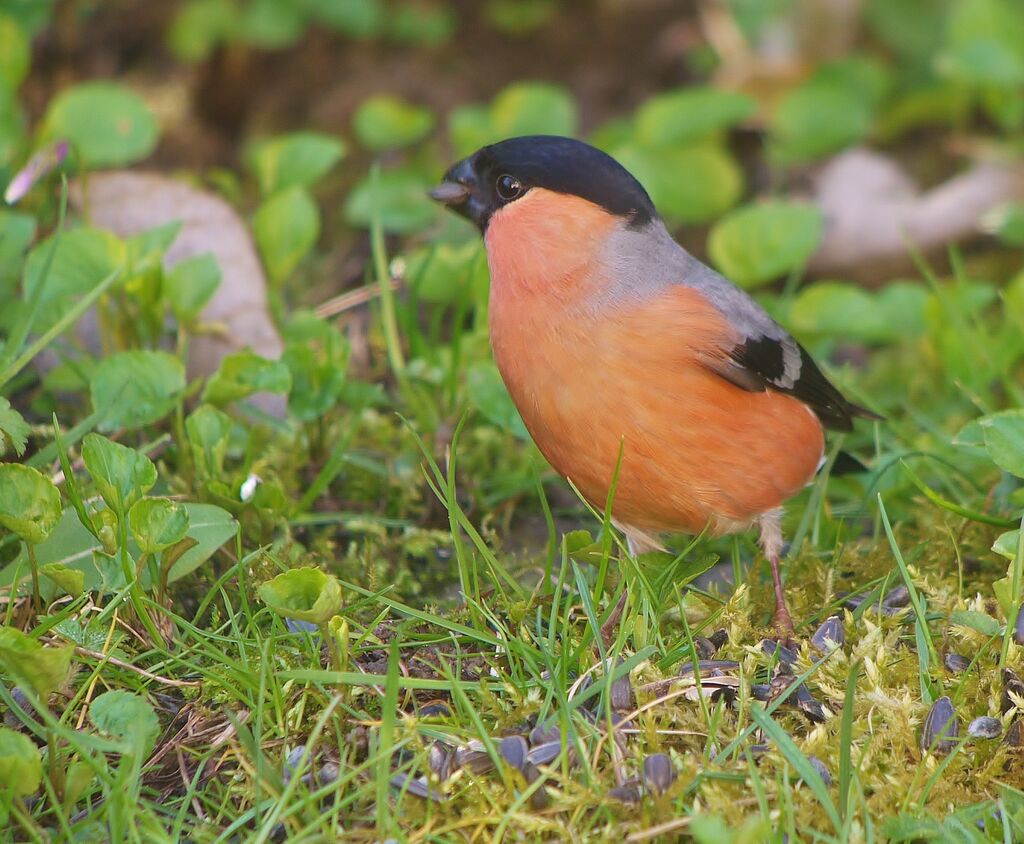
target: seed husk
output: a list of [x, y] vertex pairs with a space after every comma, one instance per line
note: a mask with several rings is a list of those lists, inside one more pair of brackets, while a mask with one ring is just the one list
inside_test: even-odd
[[842, 620], [837, 614], [829, 617], [820, 625], [811, 638], [811, 643], [820, 653], [825, 654], [829, 653], [837, 646], [841, 648], [845, 643], [845, 633]]
[[974, 738], [993, 739], [998, 738], [1002, 732], [1002, 725], [999, 719], [988, 716], [981, 716], [972, 720], [969, 725], [967, 731], [970, 736]]
[[645, 757], [642, 768], [642, 780], [645, 787], [651, 794], [658, 796], [666, 792], [675, 780], [675, 773], [670, 759], [666, 754], [658, 753]]
[[932, 704], [924, 723], [921, 736], [921, 749], [926, 752], [947, 753], [956, 746], [959, 733], [959, 726], [951, 700], [948, 696], [942, 696]]

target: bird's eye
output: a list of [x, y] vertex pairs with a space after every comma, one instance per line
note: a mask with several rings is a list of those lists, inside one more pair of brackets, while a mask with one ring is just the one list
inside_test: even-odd
[[520, 181], [511, 175], [502, 175], [497, 179], [496, 186], [496, 190], [500, 198], [506, 201], [511, 201], [521, 196], [525, 191]]

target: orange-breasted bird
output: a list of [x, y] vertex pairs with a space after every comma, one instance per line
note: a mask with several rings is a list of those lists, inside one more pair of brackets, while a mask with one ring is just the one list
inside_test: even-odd
[[634, 553], [660, 547], [657, 536], [665, 532], [728, 534], [759, 526], [761, 548], [770, 563], [776, 598], [775, 624], [786, 633], [794, 631], [779, 575], [782, 504], [811, 481], [824, 460], [824, 427], [850, 431], [856, 416], [880, 418], [847, 400], [826, 378], [805, 350], [746, 293], [688, 253], [673, 240], [641, 183], [609, 155], [580, 141], [557, 136], [526, 136], [488, 145], [451, 167], [431, 196], [477, 224], [483, 234], [491, 279], [488, 325], [496, 364], [530, 434], [546, 459], [594, 505], [603, 509], [614, 478], [613, 518]]

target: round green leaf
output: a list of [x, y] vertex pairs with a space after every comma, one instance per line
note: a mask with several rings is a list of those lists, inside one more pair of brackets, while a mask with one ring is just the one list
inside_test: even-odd
[[490, 110], [485, 105], [471, 104], [458, 107], [448, 115], [448, 133], [457, 156], [462, 157], [467, 156], [484, 145], [500, 139], [492, 125]]
[[31, 57], [29, 41], [23, 29], [13, 19], [6, 15], [0, 14], [0, 85], [4, 85], [13, 90], [17, 88], [25, 78], [29, 69]]
[[0, 670], [13, 676], [32, 687], [40, 697], [44, 697], [62, 685], [66, 680], [74, 647], [44, 647], [39, 641], [12, 627], [0, 627]]
[[316, 624], [323, 624], [340, 610], [342, 601], [341, 587], [336, 578], [315, 567], [304, 567], [289, 570], [261, 585], [259, 592], [261, 599], [279, 615]]
[[14, 795], [23, 797], [34, 793], [41, 783], [43, 770], [39, 750], [28, 736], [6, 727], [0, 727], [0, 787]]
[[257, 145], [252, 155], [252, 165], [255, 170], [261, 192], [265, 196], [292, 186], [309, 187], [325, 176], [345, 154], [345, 145], [341, 140], [332, 136], [310, 131], [303, 131], [275, 138]]
[[345, 216], [347, 221], [356, 226], [369, 228], [375, 213], [379, 213], [382, 226], [387, 232], [408, 233], [419, 230], [430, 224], [437, 216], [437, 208], [426, 195], [431, 185], [420, 172], [404, 169], [380, 171], [375, 177], [372, 173], [359, 183], [351, 192], [345, 204]]
[[185, 370], [181, 360], [167, 353], [160, 351], [137, 350], [117, 353], [102, 360], [96, 367], [90, 381], [90, 391], [94, 409], [103, 416], [98, 428], [108, 431], [120, 428], [136, 428], [159, 420], [174, 408], [185, 385]]
[[95, 698], [90, 705], [89, 712], [90, 719], [97, 729], [128, 744], [139, 757], [146, 757], [152, 748], [159, 733], [159, 722], [152, 706], [142, 696], [123, 690], [111, 690]]
[[108, 167], [129, 164], [148, 156], [155, 146], [158, 138], [158, 129], [154, 116], [140, 97], [117, 83], [99, 81], [79, 84], [63, 92], [52, 101], [44, 120], [44, 132], [50, 138], [68, 140], [77, 150], [84, 164], [91, 167]]
[[784, 161], [802, 161], [816, 159], [852, 144], [861, 139], [871, 127], [872, 109], [867, 99], [847, 85], [825, 81], [812, 80], [788, 93], [780, 102], [772, 118], [772, 129], [777, 153]]
[[24, 286], [27, 297], [38, 296], [41, 319], [34, 325], [38, 329], [49, 327], [71, 307], [75, 299], [89, 292], [114, 271], [124, 266], [126, 259], [125, 243], [109, 232], [84, 227], [62, 232], [54, 245], [55, 235], [35, 245], [26, 257]]
[[162, 551], [183, 539], [189, 531], [189, 517], [185, 507], [168, 499], [160, 498], [142, 498], [134, 504], [129, 512], [129, 526], [133, 537], [143, 553], [154, 554]]
[[798, 293], [791, 307], [789, 323], [798, 335], [818, 335], [853, 339], [867, 342], [884, 341], [890, 337], [890, 326], [885, 313], [878, 307], [874, 296], [857, 285], [837, 282], [819, 282], [805, 288]]
[[164, 274], [164, 294], [176, 319], [181, 323], [196, 319], [217, 290], [222, 280], [222, 273], [216, 257], [210, 253], [203, 253], [178, 262]]
[[434, 128], [435, 118], [432, 110], [389, 95], [381, 95], [368, 98], [356, 111], [353, 121], [355, 132], [363, 145], [373, 150], [393, 149], [411, 145], [424, 137]]
[[637, 138], [646, 145], [659, 146], [690, 143], [736, 125], [750, 116], [756, 110], [757, 104], [753, 99], [743, 94], [706, 87], [668, 92], [650, 97], [637, 111], [635, 121]]
[[63, 565], [55, 563], [40, 566], [39, 572], [54, 583], [64, 592], [72, 597], [77, 597], [83, 593], [85, 584], [85, 576], [82, 571]]
[[209, 380], [203, 393], [202, 400], [215, 405], [222, 405], [245, 398], [255, 393], [264, 392], [284, 394], [291, 390], [291, 378], [289, 368], [283, 361], [264, 358], [246, 349], [226, 356], [218, 369]]
[[1024, 478], [1024, 409], [1013, 409], [989, 415], [978, 421], [984, 436], [985, 445], [992, 460], [1002, 469], [1020, 478]]
[[269, 275], [274, 282], [281, 282], [291, 274], [316, 243], [320, 232], [320, 215], [318, 207], [306, 189], [297, 185], [293, 185], [274, 194], [259, 207], [253, 221], [254, 234]]
[[19, 464], [3, 463], [0, 467], [0, 524], [27, 542], [37, 545], [45, 540], [60, 518], [62, 509], [59, 491], [49, 479], [33, 468]]
[[578, 108], [570, 93], [560, 86], [539, 82], [526, 82], [511, 85], [498, 94], [492, 105], [490, 114], [492, 123], [498, 136], [503, 138], [522, 135], [543, 134], [570, 136], [575, 135], [578, 121]]
[[708, 144], [694, 147], [656, 148], [631, 145], [615, 151], [615, 157], [636, 176], [648, 191], [659, 212], [666, 220], [684, 223], [699, 223], [715, 219], [735, 205], [741, 195], [743, 186], [742, 173], [734, 158], [724, 149], [716, 145]]
[[742, 286], [750, 287], [762, 284], [802, 267], [820, 244], [823, 231], [823, 218], [820, 210], [812, 205], [798, 202], [767, 201], [742, 207], [726, 216], [712, 229], [709, 240], [709, 252], [713, 262], [721, 272]]
[[224, 0], [187, 0], [177, 8], [167, 32], [168, 45], [176, 57], [185, 62], [196, 62], [204, 59], [211, 54], [217, 45], [229, 37], [234, 25], [234, 16], [232, 7]]
[[93, 432], [84, 437], [82, 449], [83, 462], [90, 473], [99, 492], [109, 508], [116, 513], [125, 513], [156, 483], [157, 475], [155, 466], [147, 456], [136, 450], [112, 441]]

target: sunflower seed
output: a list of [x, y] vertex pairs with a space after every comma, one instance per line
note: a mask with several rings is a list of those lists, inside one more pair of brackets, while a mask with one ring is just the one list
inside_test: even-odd
[[1024, 683], [1011, 669], [1003, 669], [1002, 677], [1003, 681], [1003, 692], [1001, 700], [1001, 710], [1002, 714], [1006, 714], [1018, 706], [1017, 701], [1024, 699]]
[[419, 707], [418, 714], [420, 718], [449, 718], [452, 714], [449, 706], [447, 702], [439, 700], [435, 700], [423, 704]]
[[926, 752], [947, 753], [956, 746], [959, 733], [959, 726], [951, 700], [948, 696], [942, 696], [932, 704], [924, 723], [921, 736], [921, 749]]
[[486, 751], [481, 741], [471, 740], [468, 745], [457, 747], [453, 755], [452, 769], [463, 768], [475, 773], [484, 773], [493, 769], [494, 762]]
[[[545, 809], [549, 805], [550, 799], [546, 787], [542, 785], [531, 795], [530, 800], [531, 807], [538, 811]], [[542, 775], [537, 766], [527, 762], [523, 769], [523, 774], [527, 784], [531, 785]]]
[[613, 798], [622, 802], [633, 804], [638, 803], [642, 800], [643, 794], [643, 789], [638, 780], [634, 778], [622, 784], [609, 790], [608, 795]]
[[539, 744], [530, 750], [527, 757], [529, 762], [535, 765], [541, 765], [548, 764], [558, 757], [563, 749], [560, 741]]
[[422, 777], [413, 778], [403, 772], [393, 776], [390, 781], [391, 786], [397, 790], [404, 791], [417, 797], [439, 803], [443, 802], [443, 796], [438, 792], [430, 787], [426, 779]]
[[622, 712], [631, 711], [635, 706], [635, 700], [628, 672], [613, 682], [610, 691], [610, 706], [613, 711]]
[[811, 643], [821, 654], [826, 654], [832, 651], [836, 646], [842, 647], [845, 642], [845, 634], [842, 619], [836, 614], [826, 619], [818, 628], [811, 638]]
[[777, 659], [778, 663], [786, 667], [790, 667], [795, 664], [797, 657], [796, 652], [782, 643], [769, 639], [764, 639], [761, 643], [762, 650], [769, 656]]
[[516, 735], [503, 738], [499, 746], [499, 752], [503, 759], [513, 768], [522, 772], [527, 763], [527, 759], [528, 749], [526, 740], [521, 736]]
[[826, 787], [831, 787], [832, 783], [832, 777], [830, 772], [824, 762], [814, 755], [808, 755], [807, 759], [826, 785]]
[[1019, 609], [1016, 618], [1014, 627], [1013, 640], [1019, 645], [1024, 645], [1024, 604]]
[[[713, 677], [725, 671], [734, 671], [739, 669], [739, 662], [728, 660], [702, 660], [697, 663], [697, 667], [702, 677]], [[694, 666], [693, 662], [684, 662], [679, 666], [678, 676], [685, 677], [694, 672]]]
[[552, 724], [546, 725], [538, 724], [529, 732], [529, 745], [534, 746], [550, 742], [560, 742], [561, 738], [560, 728], [556, 725]]
[[430, 748], [427, 752], [427, 766], [436, 777], [443, 782], [451, 775], [452, 769], [452, 760], [455, 755], [450, 747], [442, 741], [436, 741], [431, 743]]
[[1020, 720], [1014, 720], [1008, 729], [1004, 740], [1004, 744], [1010, 747], [1020, 747], [1022, 744], [1022, 729]]
[[970, 736], [974, 738], [994, 739], [999, 737], [1002, 731], [1002, 725], [999, 719], [987, 716], [980, 716], [971, 721], [967, 731]]
[[958, 653], [952, 652], [945, 653], [944, 662], [946, 669], [952, 673], [961, 673], [967, 670], [970, 664], [970, 660], [966, 657]]
[[890, 590], [883, 598], [881, 604], [883, 608], [892, 611], [900, 610], [908, 606], [910, 602], [910, 595], [906, 585], [899, 585]]
[[665, 754], [659, 753], [647, 756], [643, 761], [642, 772], [642, 780], [644, 785], [649, 792], [657, 797], [667, 791], [675, 779], [675, 773], [670, 758]]

